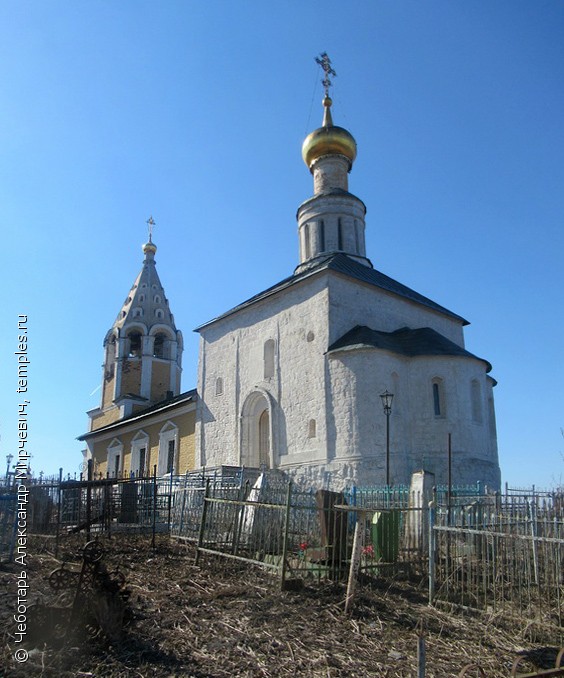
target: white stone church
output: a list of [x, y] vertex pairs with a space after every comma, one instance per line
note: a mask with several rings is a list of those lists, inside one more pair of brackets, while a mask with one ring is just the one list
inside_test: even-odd
[[[494, 379], [488, 375], [492, 365], [464, 349], [464, 318], [374, 269], [365, 249], [365, 204], [348, 190], [348, 176], [356, 156], [356, 142], [348, 131], [332, 124], [331, 99], [325, 95], [323, 124], [305, 139], [301, 153], [313, 177], [314, 193], [298, 208], [299, 264], [292, 275], [198, 328], [200, 340], [195, 433], [195, 465], [210, 467], [225, 464], [277, 468], [319, 486], [366, 485], [390, 483], [409, 483], [412, 472], [424, 470], [434, 473], [438, 483], [446, 482], [448, 435], [452, 442], [452, 477], [455, 484], [482, 481], [494, 489], [500, 486], [493, 393]], [[389, 419], [385, 417], [380, 396], [386, 390], [394, 395]]]

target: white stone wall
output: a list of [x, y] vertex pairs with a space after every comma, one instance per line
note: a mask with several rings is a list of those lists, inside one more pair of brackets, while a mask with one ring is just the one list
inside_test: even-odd
[[361, 283], [339, 275], [333, 275], [330, 280], [330, 325], [329, 342], [333, 343], [356, 325], [365, 325], [375, 330], [391, 332], [404, 327], [416, 328], [429, 327], [435, 330], [458, 345], [464, 348], [464, 339], [462, 322], [417, 303], [367, 284]]
[[[271, 464], [295, 474], [297, 478], [321, 486], [339, 487], [346, 484], [381, 484], [385, 478], [385, 420], [379, 394], [387, 389], [395, 394], [391, 424], [391, 476], [394, 483], [408, 483], [412, 472], [421, 468], [435, 473], [438, 483], [445, 482], [448, 433], [452, 434], [454, 483], [464, 483], [482, 480], [495, 487], [500, 486], [494, 423], [491, 419], [492, 380], [487, 375], [485, 362], [471, 358], [446, 356], [409, 358], [375, 349], [358, 350], [325, 356], [328, 346], [358, 323], [387, 332], [404, 327], [431, 327], [463, 347], [462, 322], [374, 288], [326, 272], [306, 280], [201, 329], [198, 391], [200, 396], [196, 432], [197, 455], [200, 465], [244, 464], [242, 449], [246, 444], [245, 420], [240, 419], [247, 399], [253, 393], [269, 404], [271, 415]], [[432, 379], [442, 378], [446, 407], [444, 416], [434, 417]], [[264, 378], [264, 343], [275, 340], [273, 377]], [[481, 422], [472, 421], [472, 380], [480, 384]], [[310, 421], [315, 420], [315, 436], [310, 437]], [[216, 393], [217, 380], [221, 378], [221, 393]]]
[[[324, 383], [326, 378], [324, 353], [327, 347], [327, 289], [322, 277], [302, 283], [202, 329], [198, 384], [201, 411], [196, 431], [201, 463], [210, 466], [225, 463], [241, 463], [241, 428], [239, 419], [245, 399], [256, 390], [268, 393], [274, 404], [272, 412], [272, 440], [273, 460], [276, 465], [287, 463], [288, 458], [310, 462], [325, 459]], [[270, 339], [275, 340], [275, 369], [273, 378], [265, 379], [263, 372], [264, 343]], [[313, 418], [316, 422], [316, 437], [308, 439], [308, 423]], [[217, 377], [223, 378], [223, 394], [216, 396], [214, 390]]]
[[[488, 411], [488, 400], [491, 390], [482, 361], [461, 357], [423, 357], [407, 359], [377, 349], [335, 353], [330, 359], [332, 412], [334, 417], [335, 443], [335, 460], [354, 462], [360, 456], [366, 464], [362, 484], [385, 483], [386, 437], [386, 422], [379, 394], [387, 389], [395, 394], [390, 421], [390, 476], [393, 483], [408, 483], [413, 470], [422, 468], [435, 474], [438, 483], [447, 482], [448, 434], [451, 434], [453, 457], [453, 483], [464, 484], [481, 480], [493, 487], [499, 487], [497, 446]], [[443, 414], [435, 417], [432, 386], [432, 379], [442, 378], [444, 387]], [[474, 420], [471, 404], [471, 384], [474, 379], [481, 385], [481, 421]]]

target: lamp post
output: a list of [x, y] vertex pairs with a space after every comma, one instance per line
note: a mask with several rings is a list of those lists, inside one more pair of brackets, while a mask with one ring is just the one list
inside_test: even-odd
[[394, 395], [386, 390], [386, 391], [379, 396], [382, 400], [383, 410], [386, 417], [386, 486], [390, 486], [390, 458], [389, 460], [390, 452], [390, 433], [389, 422], [392, 409], [392, 403]]
[[6, 473], [6, 481], [8, 480], [9, 476], [10, 469], [10, 465], [13, 459], [13, 455], [11, 454], [7, 454], [9, 455], [6, 455], [7, 468]]

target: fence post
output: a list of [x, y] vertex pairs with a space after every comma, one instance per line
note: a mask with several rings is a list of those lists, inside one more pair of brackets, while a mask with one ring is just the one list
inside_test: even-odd
[[155, 549], [156, 522], [157, 502], [157, 466], [155, 463], [153, 471], [153, 510], [152, 533], [152, 548]]
[[538, 564], [538, 547], [536, 539], [537, 535], [536, 513], [536, 503], [528, 501], [528, 505], [530, 518], [531, 536], [531, 541], [533, 560], [533, 565], [535, 585], [539, 585]]
[[106, 528], [107, 532], [108, 539], [111, 539], [111, 529], [112, 521], [111, 508], [110, 487], [106, 484], [103, 488], [103, 497], [104, 507], [103, 511], [104, 517], [103, 521]]
[[58, 496], [57, 520], [56, 533], [55, 554], [55, 558], [58, 558], [59, 545], [60, 535], [60, 529], [62, 509], [62, 491], [61, 486], [62, 482], [63, 470], [61, 466], [59, 469]]
[[357, 512], [357, 520], [355, 526], [351, 559], [345, 604], [345, 614], [348, 614], [352, 604], [360, 562], [364, 538], [364, 534], [366, 519], [366, 512], [361, 510]]
[[92, 486], [93, 460], [89, 459], [87, 463], [87, 482], [86, 505], [86, 518], [87, 526], [86, 530], [87, 541], [90, 541], [91, 535], [91, 496]]
[[194, 564], [198, 565], [200, 554], [200, 549], [202, 546], [204, 539], [205, 529], [205, 525], [207, 510], [210, 486], [210, 478], [206, 479], [203, 504], [201, 520]]
[[181, 513], [180, 518], [180, 522], [178, 530], [178, 535], [181, 536], [183, 531], [184, 521], [184, 515], [186, 503], [186, 499], [188, 479], [188, 471], [186, 471], [184, 483], [183, 494]]
[[426, 660], [425, 629], [424, 619], [421, 617], [416, 627], [417, 641], [417, 678], [425, 678], [426, 670]]
[[171, 528], [172, 506], [172, 496], [173, 478], [173, 474], [171, 469], [170, 478], [169, 490], [168, 505], [168, 528], [169, 536], [171, 533]]
[[284, 530], [283, 535], [282, 556], [281, 571], [280, 575], [281, 579], [281, 590], [284, 590], [287, 566], [288, 540], [290, 520], [291, 499], [292, 487], [292, 482], [289, 480], [287, 490], [286, 505], [284, 517]]
[[429, 601], [429, 605], [433, 605], [435, 594], [435, 578], [436, 574], [435, 570], [436, 564], [436, 539], [434, 525], [435, 527], [435, 521], [436, 501], [429, 502], [429, 581], [429, 589], [428, 593]]

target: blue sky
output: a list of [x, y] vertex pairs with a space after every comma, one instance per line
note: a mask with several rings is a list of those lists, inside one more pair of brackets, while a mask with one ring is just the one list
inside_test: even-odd
[[103, 339], [140, 268], [148, 215], [154, 215], [158, 269], [178, 325], [185, 337], [183, 389], [196, 386], [198, 337], [192, 329], [290, 274], [298, 262], [295, 211], [312, 192], [312, 181], [299, 153], [305, 134], [320, 125], [322, 91], [314, 56], [327, 50], [337, 73], [332, 94], [335, 123], [347, 127], [357, 140], [358, 153], [349, 188], [367, 204], [367, 249], [376, 268], [470, 320], [465, 347], [493, 363], [502, 480], [513, 486], [551, 486], [562, 481], [564, 443], [562, 406], [564, 313], [562, 309], [564, 234], [564, 3], [559, 0], [374, 0], [370, 2], [147, 1], [103, 1], [5, 0], [0, 6], [0, 201], [2, 222], [4, 303], [0, 333], [0, 464], [17, 444], [16, 360], [18, 314], [28, 315], [30, 371], [29, 441], [34, 472], [79, 472], [81, 444], [74, 439], [87, 429], [86, 411], [99, 405]]

